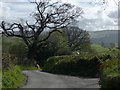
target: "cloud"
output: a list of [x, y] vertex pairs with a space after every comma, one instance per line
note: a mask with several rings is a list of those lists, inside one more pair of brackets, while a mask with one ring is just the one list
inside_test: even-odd
[[[111, 0], [110, 1], [107, 5], [102, 5], [104, 4], [100, 2], [96, 2], [99, 0], [83, 0], [85, 1], [81, 0], [61, 0], [61, 2], [74, 4], [75, 5], [80, 7], [84, 10], [84, 14], [82, 19], [81, 17], [79, 20], [79, 27], [87, 30], [108, 30], [117, 29], [118, 25], [118, 8], [115, 3]], [[12, 21], [17, 20], [20, 18], [27, 19], [29, 18], [31, 13], [35, 10], [35, 6], [34, 6], [28, 2], [31, 0], [2, 0], [4, 1], [0, 2], [0, 13], [3, 13], [1, 14], [0, 15], [0, 20]], [[95, 2], [90, 2], [93, 1]]]
[[20, 18], [27, 19], [25, 18], [29, 18], [30, 14], [35, 10], [35, 6], [34, 5], [29, 3], [30, 2], [20, 2], [22, 3], [18, 2], [20, 3], [16, 2], [0, 2], [0, 14], [1, 12], [0, 16], [0, 20], [11, 21], [19, 21]]
[[14, 2], [12, 3], [17, 2], [28, 2], [28, 0], [2, 0], [2, 2]]
[[10, 17], [10, 12], [9, 14], [10, 8], [7, 6], [8, 5], [2, 2], [0, 2], [0, 20], [5, 19], [3, 18], [9, 19]]
[[117, 5], [114, 4], [110, 2], [109, 3], [106, 7], [106, 5], [98, 4], [100, 5], [93, 5], [89, 4], [91, 5], [84, 4], [81, 6], [83, 9], [85, 13], [83, 18], [81, 19], [80, 20], [79, 25], [78, 23], [79, 27], [80, 27], [89, 31], [92, 30], [90, 31], [95, 30], [93, 31], [100, 30], [114, 30], [118, 29], [118, 25], [117, 22], [118, 18], [116, 14], [118, 13], [118, 9]]

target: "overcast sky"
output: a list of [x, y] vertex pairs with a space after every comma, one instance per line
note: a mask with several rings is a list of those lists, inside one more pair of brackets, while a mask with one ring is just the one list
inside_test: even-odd
[[[99, 1], [103, 1], [101, 0], [62, 0], [62, 2], [66, 3], [70, 3], [80, 7], [83, 9], [84, 13], [82, 17], [83, 18], [79, 18], [79, 22], [78, 25], [79, 27], [88, 31], [107, 30], [114, 30], [118, 29], [118, 7], [115, 3], [114, 0], [107, 0], [109, 1], [107, 5], [106, 5]], [[20, 18], [24, 18], [22, 19], [27, 20], [30, 18], [30, 14], [34, 13], [35, 7], [34, 5], [29, 3], [30, 0], [1, 0], [0, 3], [0, 21], [4, 20], [6, 21], [10, 21], [14, 22], [15, 21], [19, 21]], [[116, 2], [119, 0], [115, 0]], [[91, 2], [92, 1], [94, 2]]]

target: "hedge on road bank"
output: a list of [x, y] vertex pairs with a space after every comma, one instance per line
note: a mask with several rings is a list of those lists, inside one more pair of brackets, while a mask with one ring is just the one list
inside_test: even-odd
[[43, 68], [43, 72], [44, 71], [52, 73], [63, 74], [73, 75], [86, 76], [96, 76], [96, 74], [98, 74], [99, 67], [101, 63], [100, 59], [101, 61], [101, 59], [104, 60], [106, 58], [107, 59], [106, 57], [102, 55], [100, 56], [101, 55], [97, 56], [99, 55], [85, 54], [87, 55], [68, 55], [60, 56], [56, 56], [49, 58], [48, 59], [46, 64]]

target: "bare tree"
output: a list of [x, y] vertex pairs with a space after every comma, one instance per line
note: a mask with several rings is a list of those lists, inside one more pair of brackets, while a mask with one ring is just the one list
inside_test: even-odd
[[[24, 25], [20, 23], [7, 23], [4, 21], [2, 21], [1, 26], [1, 27], [3, 30], [3, 34], [10, 37], [17, 37], [22, 38], [24, 42], [28, 48], [28, 58], [30, 59], [34, 59], [37, 51], [37, 48], [41, 45], [43, 41], [47, 40], [53, 32], [57, 31], [60, 32], [58, 29], [61, 28], [63, 28], [67, 26], [78, 17], [83, 13], [81, 12], [83, 12], [81, 8], [73, 6], [74, 5], [69, 4], [54, 2], [56, 3], [52, 3], [48, 1], [44, 1], [46, 2], [31, 2], [36, 5], [37, 12], [34, 13], [33, 18], [34, 20], [32, 21], [35, 21], [34, 24], [30, 24], [27, 20]], [[48, 34], [45, 38], [41, 39], [40, 36], [44, 30], [50, 30]]]

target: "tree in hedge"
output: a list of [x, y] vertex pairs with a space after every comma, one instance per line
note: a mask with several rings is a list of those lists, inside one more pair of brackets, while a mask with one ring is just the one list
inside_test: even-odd
[[47, 40], [49, 44], [49, 47], [53, 50], [54, 54], [54, 56], [57, 55], [67, 55], [71, 53], [70, 50], [67, 40], [67, 38], [61, 34], [57, 32], [55, 32], [55, 34], [54, 32], [52, 36], [51, 34], [51, 37]]
[[77, 27], [71, 26], [64, 28], [63, 31], [64, 35], [67, 36], [68, 40], [69, 46], [70, 47], [72, 51], [79, 51], [77, 50], [82, 51], [87, 51], [91, 50], [91, 46], [89, 34], [88, 32]]
[[59, 32], [55, 32], [49, 37], [50, 38], [43, 43], [44, 45], [41, 47], [39, 49], [37, 53], [36, 58], [37, 62], [42, 66], [46, 63], [47, 58], [54, 56], [67, 55], [71, 54], [71, 53], [67, 40], [67, 38], [60, 33]]
[[[42, 43], [43, 42], [47, 40], [53, 32], [57, 31], [60, 32], [58, 29], [61, 28], [68, 26], [69, 24], [82, 14], [82, 9], [78, 7], [76, 7], [70, 4], [60, 3], [57, 2], [53, 3], [49, 1], [40, 2], [34, 1], [36, 2], [30, 2], [36, 5], [36, 7], [37, 11], [33, 14], [33, 19], [35, 19], [31, 21], [35, 22], [32, 24], [28, 23], [28, 21], [27, 20], [25, 24], [17, 23], [7, 23], [4, 21], [2, 21], [1, 26], [1, 27], [3, 30], [3, 32], [1, 32], [7, 36], [12, 37], [17, 37], [22, 38], [24, 42], [28, 48], [28, 58], [32, 60], [36, 57], [36, 53], [39, 47], [41, 47]], [[49, 32], [47, 36], [43, 39], [39, 38], [40, 36], [45, 30], [49, 30]], [[17, 29], [18, 31], [18, 32], [16, 31]]]

